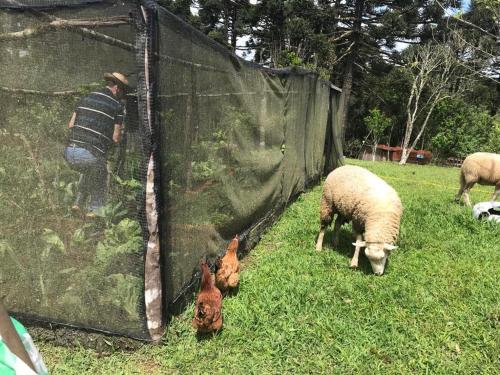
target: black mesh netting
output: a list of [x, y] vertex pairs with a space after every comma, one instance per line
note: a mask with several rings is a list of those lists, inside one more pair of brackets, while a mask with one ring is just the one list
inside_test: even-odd
[[104, 2], [106, 0], [0, 0], [0, 7], [10, 8], [17, 9], [25, 9], [44, 8], [44, 9], [64, 6], [65, 7], [81, 6], [87, 4]]
[[249, 248], [291, 199], [320, 177], [325, 167], [330, 170], [338, 164], [342, 153], [338, 135], [338, 94], [315, 74], [300, 70], [269, 70], [247, 63], [151, 2], [95, 1], [0, 1], [0, 6], [0, 300], [16, 316], [144, 338], [155, 338], [161, 330], [161, 316], [185, 294], [202, 256], [220, 254], [231, 237], [241, 233]]
[[[12, 311], [23, 316], [141, 337], [147, 336], [143, 308], [145, 236], [141, 218], [145, 187], [147, 160], [144, 150], [144, 138], [138, 114], [136, 39], [136, 4], [108, 3], [104, 5], [35, 11], [0, 10], [0, 257], [0, 295], [5, 305]], [[104, 73], [119, 72], [127, 76], [131, 89], [126, 97], [115, 96], [105, 85]], [[122, 124], [123, 132], [119, 143], [113, 142], [116, 123]], [[74, 111], [77, 115], [73, 130], [67, 128]]]
[[[236, 58], [225, 49], [165, 11], [159, 11], [159, 79], [158, 98], [160, 115], [161, 153], [161, 187], [164, 200], [161, 243], [167, 270], [164, 274], [167, 303], [176, 302], [203, 256], [220, 254], [231, 237], [238, 233], [252, 244], [271, 220], [291, 199], [319, 178], [325, 164], [325, 144], [332, 145], [332, 138], [338, 138], [336, 128], [332, 126], [332, 119], [336, 118], [336, 106], [330, 115], [330, 107], [337, 99], [337, 91], [331, 95], [331, 85], [312, 73], [298, 70], [276, 70], [264, 69]], [[339, 150], [329, 151], [327, 165], [334, 167], [339, 161]]]

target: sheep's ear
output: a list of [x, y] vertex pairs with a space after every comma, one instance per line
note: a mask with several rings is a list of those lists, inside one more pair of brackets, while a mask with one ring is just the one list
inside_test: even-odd
[[358, 241], [351, 244], [355, 246], [358, 247], [366, 247], [366, 242], [364, 241]]
[[389, 244], [385, 243], [384, 246], [384, 250], [392, 251], [393, 250], [397, 249], [397, 246], [396, 246]]

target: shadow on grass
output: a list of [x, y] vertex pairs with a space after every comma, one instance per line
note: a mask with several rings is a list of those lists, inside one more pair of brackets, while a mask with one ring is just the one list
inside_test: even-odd
[[202, 342], [208, 340], [210, 340], [218, 336], [223, 332], [224, 328], [223, 326], [221, 329], [215, 332], [198, 332], [196, 333], [196, 337], [198, 342]]
[[[346, 267], [350, 267], [350, 261], [354, 254], [354, 247], [351, 243], [355, 242], [351, 231], [347, 229], [342, 228], [340, 229], [339, 244], [335, 249], [333, 246], [333, 231], [329, 230], [325, 233], [324, 246], [324, 250], [331, 250], [335, 251], [349, 259], [346, 263]], [[364, 253], [364, 248], [359, 253], [358, 268], [351, 270], [356, 271], [360, 271], [368, 275], [373, 275], [371, 265]], [[386, 264], [384, 273], [388, 270], [389, 264], [389, 258]]]
[[239, 293], [240, 286], [239, 282], [236, 288], [231, 288], [227, 290], [222, 293], [224, 299], [225, 298], [231, 298], [237, 296], [238, 292]]

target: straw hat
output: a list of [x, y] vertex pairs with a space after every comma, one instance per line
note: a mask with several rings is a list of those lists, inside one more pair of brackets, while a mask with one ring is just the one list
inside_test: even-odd
[[129, 83], [127, 79], [124, 74], [118, 72], [115, 72], [111, 73], [105, 73], [104, 76], [105, 80], [113, 82], [124, 89], [130, 88], [129, 87]]

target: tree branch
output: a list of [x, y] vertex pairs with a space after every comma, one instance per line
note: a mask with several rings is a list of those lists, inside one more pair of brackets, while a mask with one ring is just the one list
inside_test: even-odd
[[350, 53], [352, 49], [355, 44], [355, 42], [352, 42], [346, 50], [345, 53], [335, 60], [332, 64], [333, 65], [337, 64], [339, 62]]
[[329, 39], [330, 44], [331, 43], [334, 43], [343, 39], [344, 39], [353, 33], [353, 31], [351, 30], [349, 30], [338, 37]]
[[56, 96], [71, 96], [76, 95], [79, 93], [76, 91], [72, 90], [66, 91], [50, 92], [34, 90], [26, 89], [17, 89], [0, 86], [0, 91], [7, 92], [13, 94], [31, 94], [35, 95]]
[[[132, 51], [136, 50], [134, 45], [98, 32], [84, 27], [71, 27], [67, 30], [81, 33], [82, 35], [87, 36], [95, 40], [103, 42], [107, 44], [117, 46], [126, 50]], [[44, 17], [51, 21], [61, 21], [62, 19], [42, 11], [31, 10], [30, 13], [36, 16], [40, 17]], [[118, 17], [113, 17], [106, 19], [108, 20], [115, 21], [119, 19], [123, 21], [123, 24], [130, 24], [130, 19], [125, 16], [120, 16]], [[95, 19], [92, 21], [96, 21]]]
[[117, 46], [129, 51], [135, 51], [135, 47], [134, 45], [98, 32], [87, 28], [80, 28], [75, 30], [75, 31], [80, 33], [85, 36], [87, 36], [95, 40], [103, 42], [107, 44]]
[[410, 41], [402, 39], [394, 39], [395, 42], [398, 42], [407, 44], [418, 45], [422, 43], [419, 41]]
[[32, 37], [54, 30], [67, 28], [69, 29], [73, 28], [96, 27], [116, 26], [120, 25], [129, 24], [129, 20], [128, 17], [111, 17], [113, 18], [98, 20], [91, 20], [79, 19], [71, 20], [55, 19], [49, 23], [40, 25], [32, 28], [27, 28], [21, 31], [15, 32], [9, 32], [0, 34], [0, 41], [24, 39]]

